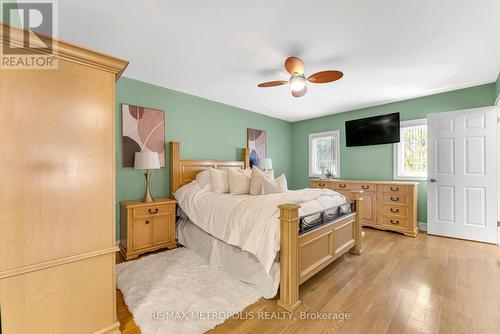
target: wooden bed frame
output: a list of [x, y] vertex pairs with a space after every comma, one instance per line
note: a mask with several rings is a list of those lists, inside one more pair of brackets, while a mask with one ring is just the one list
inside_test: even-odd
[[[360, 255], [362, 251], [362, 232], [361, 227], [362, 191], [352, 191], [350, 201], [353, 210], [301, 234], [303, 220], [306, 216], [299, 216], [299, 205], [293, 204], [279, 204], [280, 217], [280, 297], [277, 304], [288, 311], [293, 312], [302, 304], [299, 298], [299, 286], [342, 255], [348, 252]], [[170, 190], [172, 194], [180, 187], [194, 180], [198, 173], [209, 168], [244, 168], [249, 167], [249, 148], [242, 149], [242, 161], [188, 160], [180, 160], [180, 142], [170, 142]], [[322, 218], [326, 212], [320, 212]]]

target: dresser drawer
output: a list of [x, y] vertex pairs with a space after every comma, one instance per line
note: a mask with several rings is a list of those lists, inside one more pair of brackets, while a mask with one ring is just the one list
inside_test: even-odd
[[409, 226], [409, 221], [408, 219], [396, 216], [392, 216], [382, 215], [382, 225], [387, 226], [392, 228], [396, 228], [407, 229]]
[[353, 183], [341, 182], [337, 182], [337, 181], [332, 183], [332, 189], [337, 190], [335, 189], [344, 190], [352, 190], [354, 186], [354, 184]]
[[133, 209], [133, 218], [144, 217], [152, 216], [169, 214], [173, 214], [175, 209], [175, 205], [161, 205], [153, 206], [155, 205], [151, 206], [143, 207], [138, 207]]
[[398, 205], [382, 204], [381, 213], [384, 215], [393, 215], [403, 217], [408, 217], [409, 211], [409, 207], [405, 205]]
[[327, 188], [327, 186], [326, 182], [322, 181], [311, 181], [311, 188]]
[[377, 191], [377, 185], [375, 184], [371, 184], [355, 183], [354, 185], [353, 183], [350, 189], [353, 190], [360, 190], [365, 192], [369, 192], [373, 191], [373, 192]]
[[384, 203], [393, 204], [408, 204], [409, 202], [409, 196], [408, 194], [398, 193], [383, 193], [382, 196], [382, 200]]
[[409, 193], [409, 187], [405, 185], [382, 185], [382, 192], [393, 193]]

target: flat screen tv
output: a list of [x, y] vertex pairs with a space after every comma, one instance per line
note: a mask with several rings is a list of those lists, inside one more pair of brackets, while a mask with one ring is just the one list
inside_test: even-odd
[[346, 137], [346, 146], [348, 147], [374, 145], [400, 142], [400, 116], [398, 112], [390, 114], [349, 121], [345, 121]]

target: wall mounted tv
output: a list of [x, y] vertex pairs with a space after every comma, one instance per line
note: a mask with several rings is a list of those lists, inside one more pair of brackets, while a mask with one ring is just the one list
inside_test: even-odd
[[346, 146], [348, 147], [374, 145], [400, 142], [400, 116], [398, 112], [390, 114], [366, 118], [348, 121], [345, 122], [346, 138]]

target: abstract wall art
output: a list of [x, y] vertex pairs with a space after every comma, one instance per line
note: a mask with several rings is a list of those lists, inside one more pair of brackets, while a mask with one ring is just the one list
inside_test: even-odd
[[254, 129], [247, 128], [247, 146], [250, 150], [250, 168], [254, 165], [259, 166], [259, 162], [261, 159], [266, 158], [266, 144], [267, 146], [266, 137], [266, 131]]
[[159, 110], [126, 104], [122, 104], [122, 163], [123, 167], [133, 167], [135, 153], [146, 149], [158, 153], [160, 160], [160, 166], [165, 168], [165, 113]]

